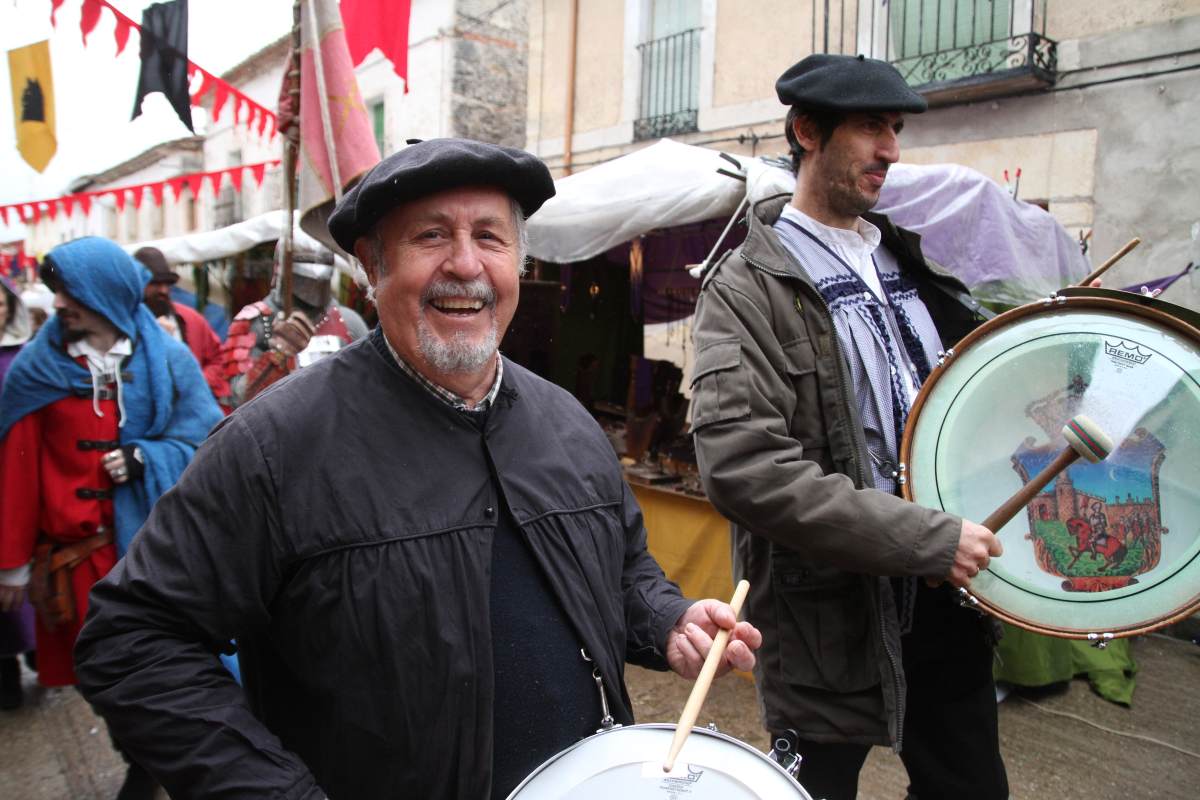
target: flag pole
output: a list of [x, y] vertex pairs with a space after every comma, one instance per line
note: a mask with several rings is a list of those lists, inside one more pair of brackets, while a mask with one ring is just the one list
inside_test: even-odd
[[292, 117], [290, 125], [295, 127], [295, 136], [285, 130], [284, 140], [285, 216], [283, 228], [284, 248], [280, 279], [280, 293], [283, 305], [283, 314], [285, 318], [291, 314], [293, 305], [292, 289], [293, 281], [293, 260], [294, 242], [293, 231], [296, 202], [296, 178], [299, 146], [301, 59], [302, 38], [301, 33], [301, 0], [293, 0], [292, 59], [288, 67], [290, 81], [288, 91], [292, 105]]
[[329, 98], [327, 93], [320, 39], [319, 23], [316, 13], [314, 0], [307, 0], [310, 34], [312, 40], [315, 71], [319, 100], [318, 105], [322, 122], [323, 136], [329, 161], [333, 193], [335, 202], [340, 202], [343, 192], [332, 126], [328, 104]]

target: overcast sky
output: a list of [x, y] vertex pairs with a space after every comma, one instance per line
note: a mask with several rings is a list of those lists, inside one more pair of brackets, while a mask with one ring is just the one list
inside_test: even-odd
[[[57, 28], [49, 24], [50, 0], [0, 0], [0, 48], [5, 51], [49, 38], [50, 43], [57, 123], [57, 152], [43, 173], [36, 173], [17, 152], [7, 55], [0, 60], [0, 204], [57, 197], [65, 193], [71, 180], [80, 175], [100, 172], [160, 142], [190, 135], [161, 94], [149, 95], [137, 120], [130, 121], [139, 68], [138, 35], [135, 30], [120, 57], [116, 56], [113, 15], [106, 8], [84, 47], [79, 28], [81, 0], [66, 0], [57, 15]], [[291, 25], [293, 0], [191, 0], [189, 7], [189, 57], [192, 62], [218, 75], [287, 32]], [[152, 0], [110, 0], [112, 5], [137, 22]], [[0, 223], [0, 242], [23, 237], [23, 226], [18, 223], [6, 228]]]

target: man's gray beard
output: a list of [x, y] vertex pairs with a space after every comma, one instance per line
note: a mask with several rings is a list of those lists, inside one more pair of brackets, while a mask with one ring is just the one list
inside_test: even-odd
[[431, 329], [423, 315], [418, 323], [418, 347], [421, 354], [434, 369], [442, 373], [470, 373], [479, 370], [488, 363], [497, 350], [497, 329], [494, 318], [489, 332], [480, 340], [471, 341], [465, 333], [459, 331], [448, 340], [438, 337]]

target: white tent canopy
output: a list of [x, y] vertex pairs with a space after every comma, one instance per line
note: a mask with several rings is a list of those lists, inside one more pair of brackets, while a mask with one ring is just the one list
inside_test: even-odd
[[715, 150], [687, 145], [664, 139], [646, 148], [555, 182], [557, 193], [528, 222], [530, 254], [540, 260], [555, 263], [569, 263], [588, 259], [650, 230], [730, 216], [745, 193], [743, 182], [717, 173], [717, 169], [737, 170]]
[[[143, 247], [154, 247], [162, 252], [169, 265], [194, 264], [231, 257], [264, 243], [278, 240], [282, 235], [287, 212], [279, 210], [264, 213], [244, 221], [219, 229], [136, 243], [123, 246], [126, 251], [132, 253]], [[322, 245], [299, 227], [299, 211], [294, 214], [293, 234], [297, 243], [310, 248]], [[335, 264], [339, 270], [360, 281], [363, 273], [335, 252]]]
[[[795, 188], [791, 172], [757, 158], [739, 157], [747, 182], [719, 174], [716, 169], [738, 170], [717, 151], [664, 140], [641, 150], [555, 182], [558, 193], [529, 220], [530, 254], [552, 264], [584, 261], [650, 230], [732, 216], [748, 191], [752, 202]], [[893, 221], [922, 235], [925, 254], [953, 271], [982, 298], [1016, 305], [1043, 297], [1085, 275], [1090, 267], [1070, 235], [1051, 215], [1039, 207], [1014, 200], [1001, 186], [975, 170], [953, 164], [924, 166], [896, 164], [891, 167], [876, 210], [889, 215]]]

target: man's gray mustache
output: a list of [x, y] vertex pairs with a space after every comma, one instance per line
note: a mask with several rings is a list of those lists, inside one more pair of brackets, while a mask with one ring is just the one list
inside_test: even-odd
[[433, 300], [454, 297], [480, 300], [489, 305], [494, 304], [495, 300], [495, 292], [492, 286], [483, 280], [467, 281], [439, 281], [428, 286], [423, 292], [421, 298], [422, 306], [429, 304]]

